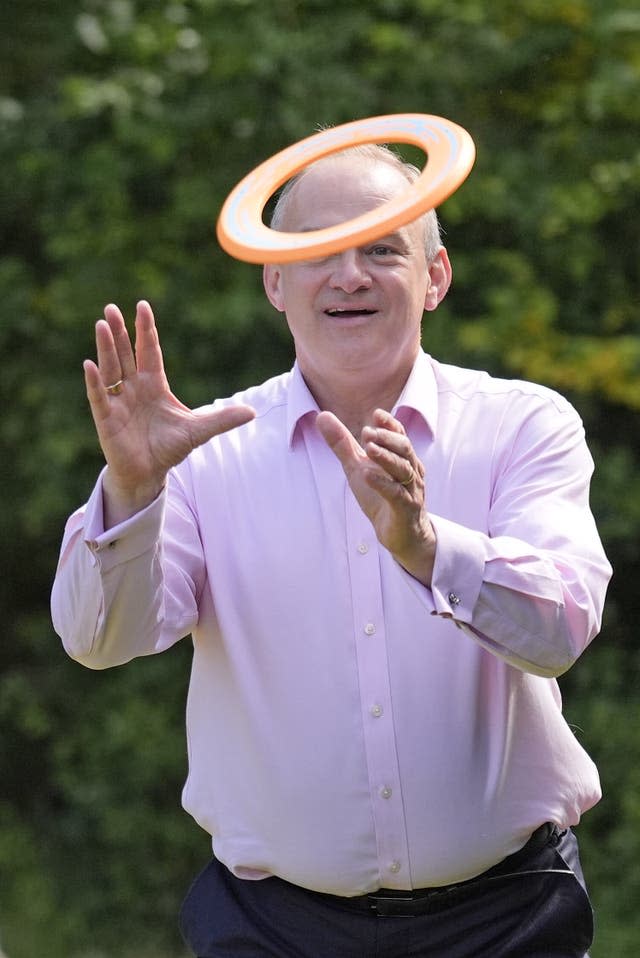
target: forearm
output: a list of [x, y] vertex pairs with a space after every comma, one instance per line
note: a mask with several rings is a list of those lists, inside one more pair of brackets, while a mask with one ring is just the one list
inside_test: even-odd
[[438, 551], [432, 585], [433, 613], [449, 617], [489, 651], [521, 669], [541, 675], [559, 675], [570, 667], [599, 631], [606, 587], [611, 571], [596, 534], [585, 516], [582, 540], [573, 544], [567, 540], [566, 551], [560, 553], [533, 547], [518, 539], [507, 537], [492, 538], [436, 517], [434, 521], [438, 536]]
[[65, 531], [65, 536], [51, 594], [51, 612], [54, 629], [62, 640], [64, 648], [71, 657], [90, 667], [101, 668], [100, 662], [92, 665], [90, 659], [103, 619], [104, 600], [100, 573], [84, 542], [81, 513], [76, 513], [70, 518]]
[[57, 573], [52, 594], [52, 616], [55, 629], [61, 637], [67, 653], [81, 664], [94, 669], [102, 669], [122, 664], [137, 656], [154, 653], [161, 625], [161, 589], [153, 587], [153, 561], [149, 562], [147, 557], [140, 558], [104, 573], [98, 564], [93, 565], [84, 541], [68, 544], [64, 560]]
[[103, 508], [102, 489], [99, 482], [86, 508], [73, 515], [67, 526], [52, 594], [52, 619], [68, 654], [87, 667], [99, 669], [122, 664], [137, 656], [151, 654], [165, 648], [190, 631], [195, 615], [195, 600], [186, 583], [179, 581], [169, 590], [173, 598], [168, 601], [164, 561], [164, 548], [161, 536], [164, 522], [164, 498], [158, 500], [130, 521], [105, 531], [101, 520]]
[[532, 596], [524, 598], [522, 593], [487, 583], [482, 587], [471, 623], [459, 623], [466, 632], [488, 651], [498, 656], [521, 670], [548, 677], [557, 677], [569, 669], [600, 630], [600, 612], [590, 600], [581, 605], [570, 592], [566, 592], [561, 602]]

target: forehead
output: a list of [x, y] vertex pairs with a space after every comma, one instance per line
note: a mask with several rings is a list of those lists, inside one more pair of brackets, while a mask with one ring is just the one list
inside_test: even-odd
[[386, 162], [356, 157], [338, 157], [321, 159], [307, 170], [294, 185], [289, 195], [284, 217], [285, 228], [292, 230], [316, 229], [354, 217], [377, 207], [412, 186], [402, 172]]

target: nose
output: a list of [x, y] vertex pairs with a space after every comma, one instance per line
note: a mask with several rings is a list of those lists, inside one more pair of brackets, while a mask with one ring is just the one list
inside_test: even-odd
[[360, 289], [367, 289], [371, 287], [372, 280], [369, 272], [365, 253], [359, 249], [348, 249], [336, 255], [333, 259], [333, 266], [329, 283], [332, 289], [341, 289], [348, 293], [353, 293]]

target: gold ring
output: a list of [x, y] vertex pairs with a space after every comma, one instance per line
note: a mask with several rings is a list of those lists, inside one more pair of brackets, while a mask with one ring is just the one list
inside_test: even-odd
[[122, 378], [116, 382], [112, 384], [105, 387], [107, 392], [111, 395], [116, 396], [121, 392], [124, 380]]
[[398, 480], [399, 484], [405, 487], [409, 485], [413, 480], [415, 477], [413, 470], [409, 478], [403, 481]]

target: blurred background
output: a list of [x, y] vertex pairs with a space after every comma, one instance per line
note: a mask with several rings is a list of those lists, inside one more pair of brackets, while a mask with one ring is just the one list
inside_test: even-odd
[[188, 641], [164, 655], [107, 672], [91, 673], [67, 659], [49, 623], [48, 598], [65, 517], [88, 496], [101, 461], [84, 395], [80, 362], [93, 353], [93, 326], [106, 302], [117, 301], [131, 318], [137, 298], [147, 297], [156, 309], [171, 384], [186, 404], [201, 404], [290, 367], [293, 352], [283, 322], [263, 298], [259, 268], [233, 261], [216, 246], [214, 221], [230, 188], [256, 164], [322, 125], [384, 113], [416, 111], [444, 115], [470, 130], [479, 153], [472, 176], [440, 210], [454, 267], [454, 285], [444, 304], [424, 322], [424, 346], [439, 359], [542, 382], [568, 395], [583, 417], [596, 464], [592, 502], [615, 573], [602, 634], [561, 684], [568, 722], [600, 767], [605, 797], [578, 829], [596, 913], [597, 937], [591, 958], [637, 958], [640, 950], [640, 650], [637, 639], [640, 513], [640, 303], [640, 9], [628, 0], [244, 0], [0, 0], [0, 500], [2, 640], [0, 644], [0, 939], [9, 958], [183, 958], [175, 915], [191, 878], [210, 854], [207, 837], [179, 807], [185, 768], [183, 714], [190, 659]]

